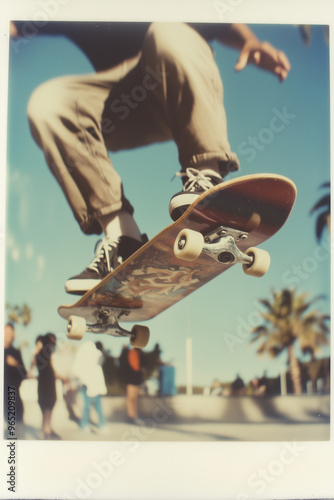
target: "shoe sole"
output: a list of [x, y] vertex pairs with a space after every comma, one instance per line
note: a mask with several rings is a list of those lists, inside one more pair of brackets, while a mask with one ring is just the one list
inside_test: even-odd
[[66, 292], [71, 294], [82, 295], [93, 288], [97, 285], [102, 281], [101, 279], [87, 280], [81, 280], [77, 279], [79, 280], [71, 280], [65, 283], [65, 290]]
[[186, 193], [181, 193], [177, 195], [170, 200], [169, 209], [169, 213], [172, 220], [176, 221], [187, 209], [203, 192], [199, 193], [188, 193], [184, 192]]

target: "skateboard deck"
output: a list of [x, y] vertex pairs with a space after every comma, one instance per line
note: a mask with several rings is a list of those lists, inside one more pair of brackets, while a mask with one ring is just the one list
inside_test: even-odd
[[[149, 241], [91, 290], [84, 295], [74, 304], [59, 306], [59, 315], [68, 320], [67, 334], [69, 338], [82, 338], [84, 331], [130, 337], [134, 346], [143, 347], [148, 341], [148, 330], [137, 325], [130, 333], [119, 326], [119, 322], [139, 322], [148, 320], [156, 316], [228, 269], [237, 262], [243, 263], [244, 270], [250, 269], [249, 273], [259, 277], [264, 272], [253, 272], [252, 263], [254, 259], [256, 247], [275, 234], [287, 220], [295, 202], [296, 188], [292, 181], [285, 177], [271, 174], [255, 174], [224, 182], [199, 196], [181, 217]], [[191, 239], [190, 252], [195, 245], [195, 254], [190, 256], [182, 253], [187, 239]], [[143, 338], [136, 345], [135, 336]], [[181, 234], [185, 230], [190, 230], [191, 234]], [[264, 259], [268, 264], [268, 255]], [[263, 260], [263, 254], [258, 260]]]

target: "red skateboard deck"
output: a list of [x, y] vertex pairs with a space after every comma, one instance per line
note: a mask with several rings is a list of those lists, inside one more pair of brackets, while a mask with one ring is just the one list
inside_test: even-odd
[[[72, 306], [60, 306], [58, 312], [64, 319], [70, 319], [68, 326], [68, 337], [73, 338], [81, 338], [84, 331], [107, 333], [118, 336], [130, 335], [134, 341], [135, 331], [127, 332], [120, 327], [117, 321], [132, 322], [143, 321], [151, 319], [225, 271], [241, 259], [230, 260], [239, 252], [245, 253], [249, 248], [258, 246], [276, 233], [286, 221], [293, 207], [296, 196], [296, 188], [292, 181], [284, 177], [271, 174], [256, 174], [242, 177], [222, 183], [201, 195], [178, 220], [162, 231], [142, 247], [99, 284], [84, 295]], [[205, 250], [192, 262], [182, 260], [174, 255], [173, 247], [180, 230], [189, 229], [204, 235]], [[219, 256], [214, 258], [209, 254], [214, 245], [218, 246]], [[226, 236], [233, 240], [232, 250], [226, 246]], [[84, 318], [77, 328], [72, 321], [78, 321], [78, 317]], [[244, 262], [244, 269], [252, 266]], [[207, 235], [218, 230], [213, 237]]]

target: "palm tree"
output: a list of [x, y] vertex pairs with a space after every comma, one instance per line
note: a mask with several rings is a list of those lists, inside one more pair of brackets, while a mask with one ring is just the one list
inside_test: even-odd
[[311, 300], [307, 300], [308, 293], [298, 293], [293, 290], [285, 289], [277, 292], [272, 292], [273, 298], [271, 301], [267, 300], [260, 300], [260, 302], [265, 308], [265, 312], [261, 313], [264, 321], [263, 324], [253, 330], [251, 343], [263, 338], [263, 341], [257, 349], [259, 355], [266, 353], [272, 358], [279, 356], [283, 352], [287, 352], [288, 356], [288, 365], [295, 394], [301, 394], [302, 390], [301, 377], [299, 362], [295, 355], [294, 348], [295, 341], [298, 341], [301, 350], [305, 353], [311, 353], [312, 358], [319, 352], [322, 345], [327, 345], [328, 341], [329, 329], [326, 322], [330, 317], [316, 310], [310, 310], [310, 307], [321, 297], [317, 297]]
[[[28, 326], [32, 319], [32, 312], [29, 306], [26, 303], [22, 306], [7, 304], [5, 305], [8, 310], [8, 321], [12, 323], [21, 324], [24, 326]], [[21, 350], [27, 347], [29, 344], [27, 340], [23, 340], [18, 348]]]
[[[322, 197], [311, 209], [310, 214], [312, 214], [317, 211], [318, 213], [316, 224], [316, 235], [318, 242], [320, 241], [324, 230], [327, 226], [328, 231], [330, 228], [330, 191]], [[330, 182], [325, 182], [327, 183], [322, 184], [321, 188], [330, 188]]]
[[13, 306], [10, 304], [6, 304], [6, 308], [8, 309], [8, 319], [10, 322], [17, 323], [21, 323], [25, 326], [26, 326], [30, 323], [32, 318], [31, 314], [31, 310], [29, 306], [25, 304], [22, 306], [15, 305]]
[[[303, 41], [306, 45], [310, 45], [311, 44], [312, 36], [312, 26], [310, 25], [300, 25], [299, 28], [300, 33]], [[323, 28], [323, 30], [324, 38], [326, 43], [329, 44], [329, 28], [326, 24]]]

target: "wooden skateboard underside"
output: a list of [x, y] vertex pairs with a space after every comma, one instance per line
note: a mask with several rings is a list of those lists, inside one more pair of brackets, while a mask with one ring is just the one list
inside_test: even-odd
[[80, 298], [77, 303], [71, 306], [59, 306], [59, 314], [67, 320], [71, 315], [84, 317], [89, 325], [97, 322], [98, 312], [102, 309], [113, 310], [120, 321], [136, 322], [151, 319], [223, 272], [235, 264], [222, 264], [203, 253], [193, 262], [185, 262], [175, 257], [173, 251], [174, 242], [181, 230], [187, 228], [200, 232], [204, 235], [219, 226], [227, 227], [249, 233], [247, 239], [238, 241], [237, 245], [241, 251], [245, 252], [247, 248], [257, 246], [275, 234], [287, 220], [295, 201], [296, 189], [293, 183], [287, 178], [270, 174], [247, 176], [225, 182], [199, 197], [177, 221], [161, 232], [141, 248], [96, 287]]

